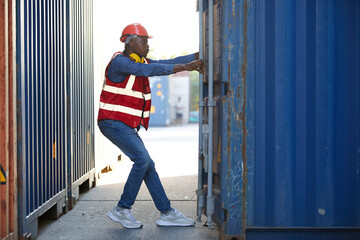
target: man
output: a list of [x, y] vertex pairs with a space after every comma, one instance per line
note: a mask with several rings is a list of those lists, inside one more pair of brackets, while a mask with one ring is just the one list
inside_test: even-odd
[[178, 124], [182, 125], [183, 111], [184, 106], [183, 106], [180, 95], [178, 98], [178, 100], [175, 105], [176, 115], [175, 125], [177, 126]]
[[120, 40], [125, 43], [125, 48], [123, 52], [119, 52], [114, 55], [107, 67], [105, 73], [105, 79], [102, 92], [100, 98], [100, 105], [98, 119], [98, 125], [102, 133], [128, 156], [134, 163], [129, 175], [119, 202], [108, 214], [109, 218], [127, 228], [138, 228], [142, 227], [142, 223], [136, 220], [130, 211], [131, 208], [134, 203], [143, 180], [144, 180], [157, 209], [161, 212], [160, 218], [156, 223], [161, 226], [191, 226], [195, 224], [195, 221], [186, 217], [175, 209], [172, 208], [169, 200], [166, 195], [157, 173], [155, 169], [155, 165], [137, 132], [140, 128], [140, 124], [147, 130], [149, 121], [151, 104], [151, 95], [148, 77], [160, 75], [167, 75], [182, 71], [202, 70], [203, 61], [198, 59], [198, 53], [169, 60], [160, 60], [156, 61], [146, 58], [149, 51], [148, 39], [151, 38], [144, 27], [140, 24], [130, 24], [124, 28]]

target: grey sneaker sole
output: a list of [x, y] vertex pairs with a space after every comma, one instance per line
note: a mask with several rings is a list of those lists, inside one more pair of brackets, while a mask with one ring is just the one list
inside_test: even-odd
[[142, 228], [142, 223], [141, 225], [131, 226], [133, 225], [128, 225], [124, 222], [123, 222], [113, 215], [112, 212], [108, 212], [108, 214], [107, 214], [109, 218], [115, 222], [120, 223], [123, 227], [127, 228], [132, 229]]
[[175, 226], [186, 227], [193, 226], [195, 224], [195, 220], [193, 223], [178, 223], [170, 222], [161, 220], [157, 220], [159, 221], [156, 221], [156, 224], [160, 226]]

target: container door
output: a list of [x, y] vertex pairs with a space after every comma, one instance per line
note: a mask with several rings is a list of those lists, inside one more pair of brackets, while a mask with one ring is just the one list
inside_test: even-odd
[[[203, 93], [199, 95], [203, 97], [204, 110], [203, 121], [200, 125], [200, 133], [202, 136], [202, 150], [200, 154], [203, 159], [202, 164], [200, 164], [201, 171], [199, 172], [203, 189], [204, 208], [203, 211], [208, 217], [207, 224], [212, 225], [213, 221], [219, 223], [223, 217], [221, 211], [217, 211], [221, 208], [221, 158], [222, 138], [221, 133], [223, 100], [226, 93], [227, 82], [222, 79], [222, 24], [221, 1], [215, 1], [211, 8], [212, 12], [209, 14], [209, 5], [205, 0], [204, 5], [204, 12], [202, 13], [203, 31], [203, 46], [205, 66], [205, 72], [203, 78]], [[209, 40], [212, 35], [212, 41]], [[208, 64], [212, 63], [212, 67]], [[210, 189], [208, 184], [211, 184]], [[211, 176], [209, 177], [209, 170]]]

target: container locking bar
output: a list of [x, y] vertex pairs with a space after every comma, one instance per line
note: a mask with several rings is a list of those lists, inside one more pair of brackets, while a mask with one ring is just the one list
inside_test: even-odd
[[213, 108], [215, 105], [213, 99], [213, 55], [214, 57], [213, 48], [213, 33], [214, 35], [213, 21], [214, 17], [213, 0], [208, 0], [208, 9], [209, 13], [208, 26], [208, 44], [209, 48], [208, 61], [208, 117], [209, 130], [208, 141], [208, 178], [207, 182], [208, 186], [207, 191], [207, 207], [206, 205], [207, 213], [206, 211], [207, 219], [207, 224], [209, 228], [212, 228], [214, 224], [212, 220], [212, 217], [214, 213], [214, 199], [212, 193], [213, 185], [212, 187], [213, 179], [213, 120]]
[[[202, 179], [203, 171], [203, 158], [204, 160], [203, 151], [203, 138], [202, 131], [203, 119], [203, 115], [204, 107], [206, 106], [203, 100], [203, 74], [199, 74], [199, 133], [198, 156], [198, 190], [196, 191], [197, 195], [197, 221], [201, 221], [202, 210], [205, 206], [204, 202], [205, 202], [204, 198], [203, 183]], [[199, 58], [204, 60], [203, 45], [203, 16], [202, 18], [203, 12], [203, 0], [198, 0], [199, 22]]]

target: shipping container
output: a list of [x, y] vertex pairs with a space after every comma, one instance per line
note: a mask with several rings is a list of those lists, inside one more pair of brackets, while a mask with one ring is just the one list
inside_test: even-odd
[[56, 2], [22, 1], [17, 1], [17, 63], [19, 67], [17, 74], [18, 95], [17, 100], [20, 104], [18, 108], [18, 140], [19, 182], [20, 186], [19, 193], [19, 233], [27, 238], [37, 236], [38, 218], [51, 208], [56, 205], [55, 215], [60, 215], [66, 200], [66, 133], [65, 82], [66, 70], [65, 39], [64, 35], [66, 22], [64, 16], [65, 3]]
[[68, 6], [70, 25], [68, 29], [69, 38], [68, 40], [69, 62], [70, 98], [71, 114], [70, 118], [71, 124], [71, 137], [68, 138], [71, 140], [71, 151], [68, 151], [68, 156], [71, 160], [70, 170], [72, 178], [71, 180], [72, 186], [72, 195], [77, 200], [79, 197], [79, 185], [86, 184], [88, 189], [95, 185], [96, 175], [95, 165], [94, 142], [94, 94], [93, 37], [93, 1], [75, 1], [70, 1]]
[[360, 2], [356, 0], [316, 0], [312, 1], [290, 0], [241, 0], [237, 1], [223, 0], [198, 0], [201, 44], [200, 53], [205, 58], [206, 72], [200, 82], [200, 111], [198, 217], [203, 213], [207, 216], [207, 224], [211, 227], [215, 222], [220, 226], [222, 239], [360, 239]]
[[151, 126], [167, 126], [170, 124], [170, 120], [169, 89], [169, 76], [160, 76], [158, 77], [152, 77], [149, 79], [150, 83], [150, 87], [152, 92], [151, 101], [151, 109], [150, 113], [151, 113], [149, 124]]
[[0, 215], [0, 239], [15, 239], [17, 235], [17, 189], [16, 174], [17, 170], [16, 161], [16, 112], [15, 91], [16, 87], [15, 83], [14, 66], [15, 57], [14, 52], [15, 39], [14, 34], [14, 2], [11, 0], [0, 1], [0, 77], [0, 200], [1, 204]]
[[17, 142], [18, 216], [18, 236], [24, 238], [35, 238], [37, 234], [39, 216], [56, 218], [73, 207], [79, 185], [87, 181], [89, 187], [93, 185], [95, 173], [94, 169], [93, 138], [93, 97], [92, 19], [92, 1], [69, 0], [65, 1], [24, 1], [16, 0], [16, 58], [17, 70], [16, 75], [17, 91], [16, 95], [17, 109]]

